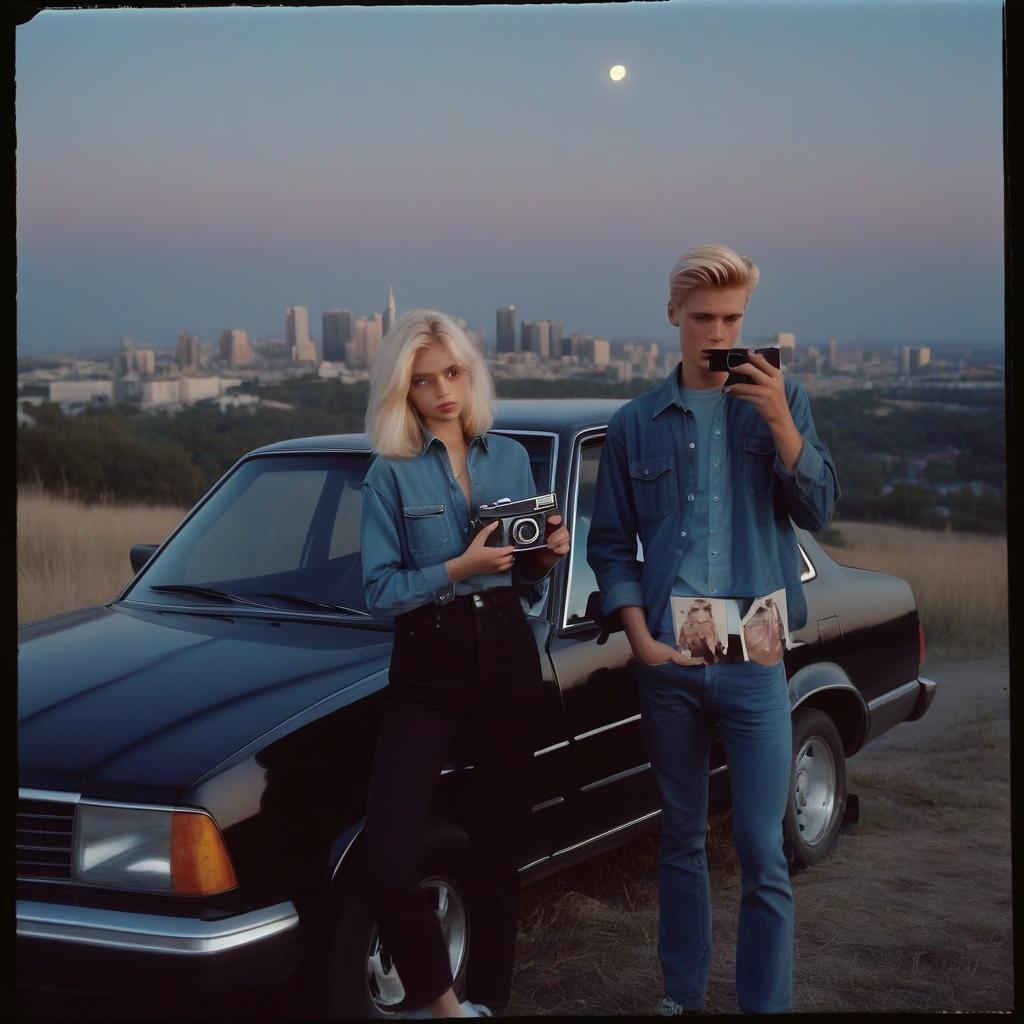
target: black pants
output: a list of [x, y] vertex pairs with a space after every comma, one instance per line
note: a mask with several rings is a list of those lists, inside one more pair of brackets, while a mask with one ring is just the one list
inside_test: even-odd
[[435, 1000], [453, 983], [447, 949], [438, 920], [416, 877], [418, 841], [434, 789], [460, 723], [470, 736], [477, 786], [474, 813], [470, 828], [470, 857], [467, 895], [472, 937], [467, 970], [467, 998], [493, 1006], [504, 1006], [510, 997], [519, 904], [519, 869], [532, 809], [530, 783], [533, 754], [538, 740], [543, 699], [541, 667], [535, 639], [514, 590], [503, 588], [486, 591], [478, 602], [466, 595], [445, 606], [426, 605], [398, 618], [384, 719], [377, 743], [361, 845], [361, 865], [367, 899], [375, 913], [383, 943], [391, 953], [406, 992], [405, 1009], [420, 1008]]

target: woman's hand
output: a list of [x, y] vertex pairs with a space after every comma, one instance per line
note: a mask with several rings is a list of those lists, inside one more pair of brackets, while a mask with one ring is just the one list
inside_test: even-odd
[[546, 543], [546, 548], [536, 550], [535, 555], [536, 561], [545, 568], [552, 566], [562, 557], [570, 551], [570, 534], [565, 526], [558, 526], [563, 522], [560, 515], [555, 514], [547, 517], [547, 523], [559, 527], [548, 536]]
[[510, 570], [514, 562], [514, 546], [494, 547], [485, 547], [487, 538], [500, 524], [501, 520], [496, 520], [479, 531], [462, 554], [446, 562], [449, 579], [453, 583], [473, 575], [497, 573]]

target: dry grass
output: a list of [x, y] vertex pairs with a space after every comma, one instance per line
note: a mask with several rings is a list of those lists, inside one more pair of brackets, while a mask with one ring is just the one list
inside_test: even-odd
[[85, 504], [30, 488], [20, 488], [17, 501], [18, 623], [23, 624], [81, 607], [109, 601], [133, 578], [128, 554], [133, 543], [160, 543], [182, 519], [185, 510], [165, 506]]
[[930, 654], [944, 658], [982, 656], [1007, 646], [1008, 600], [1007, 546], [1005, 537], [933, 531], [888, 525], [851, 522], [836, 522], [845, 547], [822, 545], [834, 559], [848, 565], [887, 572], [905, 578], [913, 588]]

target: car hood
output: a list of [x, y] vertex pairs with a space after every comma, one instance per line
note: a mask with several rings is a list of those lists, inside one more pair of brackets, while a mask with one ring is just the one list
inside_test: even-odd
[[80, 793], [95, 797], [153, 803], [172, 802], [188, 785], [248, 743], [306, 709], [378, 672], [385, 684], [393, 633], [330, 622], [224, 614], [220, 609], [209, 615], [140, 609], [122, 603], [83, 610], [28, 626], [19, 631], [19, 783], [22, 787]]

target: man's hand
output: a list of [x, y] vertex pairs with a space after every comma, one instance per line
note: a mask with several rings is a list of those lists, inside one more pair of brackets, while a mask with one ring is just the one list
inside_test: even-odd
[[743, 374], [750, 379], [750, 383], [739, 383], [727, 386], [724, 390], [729, 395], [751, 403], [755, 406], [772, 433], [780, 458], [787, 469], [791, 471], [802, 451], [803, 438], [795, 426], [786, 398], [783, 372], [771, 365], [764, 356], [750, 350], [748, 362], [732, 367], [732, 372]]
[[649, 643], [639, 645], [640, 649], [634, 648], [634, 655], [644, 664], [652, 667], [670, 662], [677, 664], [690, 666], [695, 665], [704, 665], [706, 660], [702, 657], [690, 657], [683, 654], [674, 647], [651, 638]]

